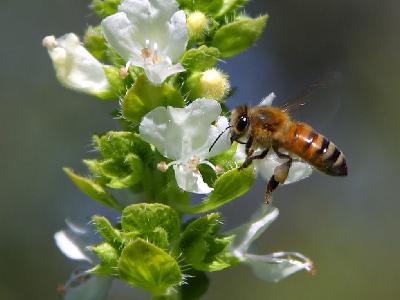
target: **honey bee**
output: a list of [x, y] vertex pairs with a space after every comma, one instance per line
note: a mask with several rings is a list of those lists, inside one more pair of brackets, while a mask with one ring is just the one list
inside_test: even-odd
[[[284, 183], [288, 175], [293, 159], [292, 154], [305, 161], [317, 169], [326, 174], [333, 176], [347, 176], [347, 168], [345, 156], [339, 148], [332, 142], [319, 133], [314, 131], [312, 127], [304, 123], [292, 120], [287, 111], [287, 107], [283, 108], [261, 105], [256, 107], [240, 106], [232, 111], [230, 120], [231, 142], [235, 141], [245, 145], [246, 159], [239, 169], [243, 169], [249, 166], [253, 160], [265, 158], [271, 148], [279, 157], [287, 160], [275, 168], [274, 173], [268, 182], [265, 194], [265, 202], [268, 204], [271, 200], [272, 193], [279, 185]], [[262, 153], [254, 154], [256, 149], [261, 149]], [[286, 150], [288, 154], [280, 152], [280, 148]]]

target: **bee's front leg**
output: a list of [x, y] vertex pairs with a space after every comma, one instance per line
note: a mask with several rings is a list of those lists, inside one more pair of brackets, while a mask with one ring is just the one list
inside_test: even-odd
[[268, 154], [269, 148], [265, 149], [262, 153], [253, 156], [254, 150], [252, 147], [253, 141], [253, 137], [251, 134], [250, 136], [247, 142], [246, 141], [246, 146], [245, 150], [246, 154], [246, 158], [244, 162], [239, 168], [239, 170], [240, 170], [247, 167], [251, 164], [254, 159], [263, 159]]

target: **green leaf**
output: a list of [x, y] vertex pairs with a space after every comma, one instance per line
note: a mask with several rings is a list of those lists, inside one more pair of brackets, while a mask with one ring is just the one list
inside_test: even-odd
[[241, 17], [231, 23], [225, 25], [218, 29], [215, 34], [213, 40], [211, 44], [214, 47], [218, 48], [221, 53], [222, 57], [229, 57], [237, 54], [243, 51], [252, 46], [261, 35], [266, 25], [266, 22], [268, 17], [265, 15], [254, 19], [247, 17]]
[[122, 207], [113, 196], [104, 190], [104, 188], [90, 179], [75, 174], [72, 169], [68, 168], [63, 168], [64, 171], [76, 186], [84, 193], [93, 199], [104, 205], [117, 210], [122, 210]]
[[249, 190], [253, 183], [255, 179], [254, 171], [252, 167], [249, 167], [243, 170], [233, 169], [226, 172], [217, 179], [214, 186], [214, 191], [210, 194], [208, 198], [198, 205], [190, 207], [180, 206], [179, 209], [184, 212], [189, 213], [197, 213], [206, 212], [213, 209], [217, 208], [239, 197], [244, 194]]
[[195, 0], [197, 1], [189, 0], [178, 0], [179, 5], [181, 9], [186, 9], [194, 11], [198, 10], [199, 11], [210, 14], [215, 14], [220, 11], [223, 5], [223, 0], [211, 0], [213, 1], [207, 0]]
[[227, 236], [225, 237], [216, 235], [220, 225], [219, 217], [219, 213], [213, 213], [197, 219], [189, 224], [184, 231], [179, 245], [181, 250], [183, 250], [185, 261], [191, 265], [194, 269], [209, 272], [218, 271], [228, 267], [235, 261], [226, 250], [232, 241], [233, 236]]
[[220, 56], [220, 53], [218, 49], [213, 47], [208, 47], [204, 45], [197, 48], [193, 48], [185, 52], [182, 58], [181, 63], [185, 69], [192, 72], [197, 71], [204, 71], [211, 68], [216, 64], [217, 60]]
[[173, 246], [179, 238], [180, 228], [180, 222], [177, 213], [170, 207], [162, 204], [154, 203], [152, 204], [142, 203], [140, 204], [135, 204], [128, 206], [123, 210], [121, 220], [122, 229], [126, 232], [135, 232], [139, 234], [141, 238], [146, 239], [167, 250], [169, 245]]
[[217, 16], [220, 17], [230, 13], [244, 6], [248, 1], [249, 0], [224, 0], [223, 3], [221, 10], [218, 12]]
[[166, 83], [164, 83], [159, 86], [152, 85], [147, 79], [145, 75], [141, 74], [136, 80], [133, 86], [128, 91], [122, 100], [122, 113], [125, 118], [135, 124], [139, 124], [143, 116], [158, 106], [164, 106], [183, 107], [184, 103], [184, 99], [174, 87]]
[[120, 4], [121, 0], [93, 0], [91, 4], [91, 7], [96, 14], [102, 18], [104, 18], [117, 12], [118, 10], [118, 5]]
[[103, 68], [108, 81], [111, 87], [112, 96], [114, 99], [118, 99], [119, 97], [124, 95], [126, 92], [126, 86], [128, 86], [128, 81], [121, 78], [118, 68], [111, 66], [106, 66]]
[[98, 256], [101, 262], [100, 264], [90, 271], [97, 274], [106, 275], [117, 275], [118, 263], [119, 256], [117, 250], [113, 246], [108, 243], [104, 242], [91, 248], [94, 253]]
[[119, 230], [115, 229], [109, 221], [104, 217], [96, 215], [92, 217], [92, 220], [99, 234], [103, 237], [106, 242], [113, 246], [117, 250], [121, 248], [122, 244], [121, 234], [120, 234]]
[[201, 298], [206, 292], [208, 288], [210, 280], [204, 272], [200, 272], [195, 270], [190, 270], [184, 274], [190, 275], [184, 280], [188, 283], [183, 285], [182, 284], [181, 289], [182, 299], [189, 300], [197, 300]]
[[237, 148], [238, 143], [232, 143], [232, 144], [230, 149], [219, 154], [209, 159], [215, 166], [219, 166], [222, 167], [224, 171], [227, 171], [237, 167], [237, 163], [234, 158]]
[[119, 261], [118, 269], [119, 269], [120, 278], [135, 286], [145, 289], [155, 294], [164, 294], [168, 288], [169, 288], [180, 283], [182, 279], [182, 275], [178, 264], [175, 259], [159, 248], [148, 242], [142, 239], [138, 239], [125, 247], [122, 252]]

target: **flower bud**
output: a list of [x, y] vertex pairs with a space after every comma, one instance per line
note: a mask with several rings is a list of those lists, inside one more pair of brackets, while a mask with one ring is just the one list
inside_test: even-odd
[[195, 40], [200, 39], [208, 28], [208, 20], [205, 14], [199, 11], [196, 11], [190, 14], [189, 14], [186, 21], [190, 39]]
[[203, 98], [207, 98], [214, 99], [219, 101], [223, 100], [223, 99], [229, 90], [230, 86], [227, 75], [219, 70], [213, 68], [207, 70], [203, 72], [194, 72], [188, 79], [186, 83], [186, 89], [188, 90], [190, 99]]
[[79, 91], [95, 95], [101, 97], [110, 91], [110, 86], [102, 64], [83, 47], [78, 37], [73, 32], [56, 39], [54, 36], [48, 36], [43, 39], [42, 43], [45, 48], [47, 48], [49, 55], [52, 60], [56, 73], [57, 77], [62, 84], [67, 87]]

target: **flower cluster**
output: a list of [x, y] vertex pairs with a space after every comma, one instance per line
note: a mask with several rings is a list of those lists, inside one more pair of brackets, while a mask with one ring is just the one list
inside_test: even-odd
[[[206, 286], [194, 288], [192, 286], [206, 283], [193, 278], [205, 277], [207, 272], [219, 271], [241, 263], [249, 265], [260, 278], [272, 281], [277, 281], [299, 270], [312, 270], [312, 263], [300, 253], [281, 252], [264, 255], [248, 253], [249, 245], [278, 217], [278, 210], [272, 206], [261, 208], [259, 213], [247, 223], [230, 232], [220, 232], [221, 215], [211, 211], [241, 196], [251, 188], [257, 173], [268, 179], [281, 160], [273, 153], [243, 170], [238, 169], [245, 157], [243, 146], [231, 143], [225, 102], [229, 96], [230, 85], [228, 75], [214, 67], [219, 59], [231, 57], [251, 47], [260, 36], [266, 24], [267, 16], [252, 18], [239, 11], [247, 1], [237, 0], [195, 1], [177, 0], [93, 0], [91, 7], [102, 19], [101, 24], [87, 29], [82, 41], [73, 32], [60, 37], [48, 36], [43, 39], [43, 46], [47, 48], [59, 81], [66, 87], [104, 99], [116, 100], [117, 114], [122, 130], [93, 136], [93, 146], [99, 153], [98, 158], [83, 160], [92, 176], [80, 176], [68, 168], [63, 169], [75, 185], [90, 198], [122, 214], [115, 222], [101, 216], [93, 215], [91, 226], [87, 228], [67, 222], [67, 229], [55, 233], [56, 244], [67, 257], [84, 262], [83, 271], [74, 273], [64, 287], [65, 299], [95, 300], [106, 299], [113, 277], [149, 291], [154, 297], [176, 299], [185, 295], [190, 298], [201, 297], [190, 294], [197, 290], [207, 290]], [[310, 175], [312, 168], [300, 161], [295, 161], [286, 183], [295, 182]], [[133, 194], [132, 203], [124, 203], [112, 192], [117, 189], [126, 189]], [[207, 195], [199, 204], [191, 204], [191, 193]], [[182, 224], [182, 215], [207, 213]], [[263, 99], [262, 105], [271, 105], [274, 94]]]

